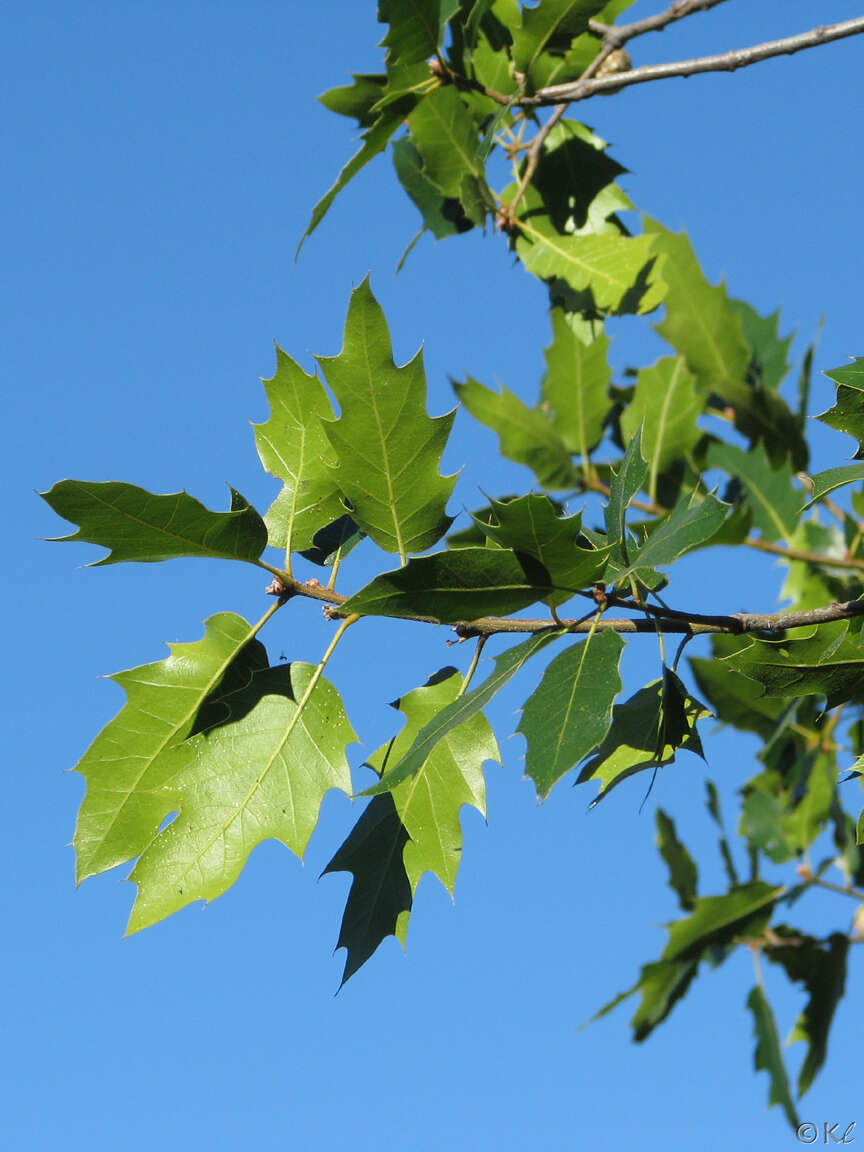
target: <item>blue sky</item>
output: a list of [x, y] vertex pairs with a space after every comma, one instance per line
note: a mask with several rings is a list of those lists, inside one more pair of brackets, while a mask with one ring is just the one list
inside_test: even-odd
[[[659, 952], [676, 909], [653, 845], [655, 805], [662, 804], [699, 855], [704, 893], [723, 883], [702, 804], [704, 765], [688, 757], [661, 776], [642, 814], [640, 782], [587, 813], [588, 794], [561, 784], [541, 808], [521, 770], [521, 738], [506, 740], [532, 677], [490, 709], [506, 762], [488, 770], [489, 825], [469, 810], [455, 905], [430, 876], [420, 885], [405, 955], [392, 939], [336, 997], [344, 956], [332, 955], [349, 877], [317, 877], [354, 818], [347, 798], [330, 794], [304, 866], [277, 843], [257, 849], [235, 888], [203, 911], [198, 905], [129, 940], [121, 939], [133, 893], [121, 869], [74, 889], [71, 834], [84, 783], [68, 770], [123, 699], [103, 674], [163, 657], [162, 641], [198, 639], [203, 619], [219, 609], [260, 616], [263, 582], [253, 571], [191, 561], [82, 570], [96, 549], [39, 543], [65, 527], [33, 493], [64, 477], [127, 480], [161, 492], [185, 488], [212, 507], [226, 507], [228, 481], [263, 510], [277, 487], [258, 467], [249, 422], [267, 416], [260, 376], [272, 375], [274, 338], [302, 363], [338, 351], [349, 291], [370, 270], [402, 361], [424, 341], [432, 414], [453, 407], [447, 374], [501, 382], [531, 400], [549, 336], [542, 291], [492, 234], [419, 245], [397, 279], [393, 269], [418, 222], [385, 157], [361, 175], [293, 263], [309, 211], [352, 150], [350, 123], [323, 110], [313, 96], [380, 61], [374, 3], [301, 3], [10, 0], [2, 39], [4, 274], [7, 537], [7, 825], [1, 848], [7, 1006], [0, 1086], [0, 1131], [6, 1148], [323, 1148], [492, 1149], [785, 1147], [795, 1142], [777, 1109], [766, 1113], [767, 1078], [753, 1075], [751, 1022], [743, 1007], [753, 977], [746, 955], [702, 976], [684, 1004], [644, 1047], [629, 1044], [626, 1009], [579, 1033], [577, 1026]], [[622, 183], [642, 210], [690, 233], [707, 273], [764, 312], [780, 306], [799, 355], [826, 318], [815, 365], [831, 369], [861, 351], [861, 38], [742, 71], [641, 86], [579, 110], [631, 172]], [[329, 668], [364, 744], [349, 750], [355, 767], [394, 730], [390, 701], [466, 653], [445, 648], [440, 631], [388, 623], [351, 630]], [[850, 3], [741, 0], [635, 44], [637, 64], [678, 59], [768, 39], [859, 14]], [[783, 574], [770, 560], [713, 557], [681, 565], [676, 603], [706, 611], [771, 610]], [[864, 1123], [852, 1077], [864, 1000], [856, 954], [825, 1071], [802, 1106], [803, 1119]], [[454, 507], [479, 503], [479, 491], [529, 490], [530, 474], [495, 461], [495, 438], [459, 416], [444, 470], [464, 469]], [[331, 631], [312, 605], [290, 604], [264, 636], [273, 658], [317, 660]], [[751, 771], [755, 744], [717, 732], [705, 739], [712, 773], [728, 800]], [[615, 325], [614, 365], [649, 363], [662, 348], [644, 320]], [[824, 430], [817, 435], [816, 469], [844, 461], [851, 443]], [[626, 664], [633, 690], [652, 672], [657, 654], [633, 647]], [[828, 930], [847, 913], [815, 896], [808, 923]], [[791, 1027], [799, 1002], [776, 987], [781, 1032]], [[346, 565], [345, 589], [372, 574], [375, 556]], [[831, 387], [817, 378], [812, 411], [830, 406]], [[663, 6], [639, 1], [633, 19]]]

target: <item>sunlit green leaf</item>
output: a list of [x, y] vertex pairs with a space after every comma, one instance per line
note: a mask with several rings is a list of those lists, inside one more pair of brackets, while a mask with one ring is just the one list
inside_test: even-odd
[[669, 924], [669, 939], [662, 955], [663, 960], [682, 960], [704, 952], [707, 948], [730, 942], [736, 936], [761, 935], [776, 902], [785, 891], [782, 886], [772, 886], [760, 880], [732, 890], [724, 895], [699, 898], [690, 916]]
[[793, 535], [800, 514], [801, 492], [793, 486], [793, 473], [789, 463], [773, 469], [763, 446], [755, 446], [748, 454], [732, 444], [715, 442], [710, 447], [708, 455], [708, 467], [722, 469], [742, 483], [746, 488], [755, 523], [764, 539], [771, 542]]
[[787, 358], [794, 335], [781, 339], [778, 334], [780, 315], [779, 311], [767, 316], [760, 316], [751, 305], [742, 300], [729, 299], [728, 303], [733, 313], [739, 316], [742, 326], [742, 334], [749, 351], [748, 381], [753, 387], [776, 391], [789, 371]]
[[407, 63], [424, 60], [436, 54], [442, 42], [446, 23], [458, 9], [460, 0], [378, 0], [378, 22], [390, 24], [383, 42], [387, 49], [388, 70], [396, 62]]
[[56, 513], [79, 526], [77, 532], [53, 540], [89, 542], [107, 548], [110, 553], [87, 566], [97, 566], [127, 561], [153, 562], [180, 557], [201, 557], [256, 561], [267, 545], [267, 531], [262, 519], [240, 494], [231, 489], [231, 511], [212, 512], [187, 493], [154, 494], [134, 485], [118, 482], [94, 482], [65, 480], [57, 483], [42, 496]]
[[[447, 733], [435, 746], [417, 774], [396, 787], [390, 795], [399, 820], [391, 829], [398, 842], [394, 849], [383, 848], [388, 860], [396, 850], [401, 852], [412, 895], [425, 872], [433, 872], [452, 895], [462, 852], [460, 812], [463, 805], [472, 806], [485, 816], [484, 762], [500, 760], [497, 744], [487, 721], [479, 712]], [[462, 685], [462, 678], [455, 669], [444, 669], [423, 686], [406, 695], [394, 705], [406, 716], [406, 725], [400, 733], [371, 756], [367, 764], [380, 775], [410, 748], [421, 729], [457, 697]], [[391, 929], [404, 943], [410, 909], [402, 908]], [[343, 940], [351, 954], [353, 945]], [[374, 797], [372, 803], [377, 804], [382, 797]]]
[[696, 393], [693, 380], [682, 357], [663, 358], [651, 367], [640, 370], [634, 395], [622, 414], [620, 423], [623, 436], [629, 441], [641, 426], [642, 432], [641, 450], [649, 465], [648, 491], [656, 502], [657, 478], [677, 460], [690, 452], [702, 435], [696, 421], [704, 406], [704, 400]]
[[447, 199], [428, 178], [422, 168], [422, 158], [413, 143], [408, 139], [400, 139], [393, 144], [394, 165], [401, 184], [422, 215], [424, 227], [438, 240], [467, 231], [473, 226], [472, 221], [468, 219], [458, 199]]
[[473, 417], [491, 429], [498, 435], [502, 454], [511, 460], [529, 467], [535, 474], [541, 485], [552, 490], [572, 488], [578, 481], [578, 475], [566, 445], [550, 421], [541, 411], [529, 408], [513, 393], [504, 387], [500, 393], [493, 392], [469, 376], [464, 383], [452, 382], [458, 398]]
[[322, 421], [333, 418], [332, 408], [319, 378], [304, 372], [297, 363], [277, 346], [277, 369], [272, 379], [263, 381], [270, 408], [270, 416], [266, 422], [254, 425], [257, 448], [263, 465], [272, 474], [283, 481], [283, 486], [265, 518], [271, 545], [291, 552], [309, 548], [316, 532], [339, 518], [343, 511], [339, 490], [326, 461], [334, 458]]
[[332, 475], [350, 504], [352, 518], [384, 550], [402, 555], [427, 549], [445, 533], [451, 521], [444, 510], [456, 478], [440, 476], [438, 469], [454, 413], [430, 419], [425, 411], [426, 387], [421, 352], [401, 368], [394, 365], [386, 319], [366, 279], [352, 292], [341, 353], [335, 357], [317, 357], [341, 408], [340, 418], [324, 427], [339, 462]]
[[[648, 265], [655, 259], [654, 238], [649, 235], [630, 237], [613, 234], [573, 236], [558, 234], [550, 220], [533, 216], [528, 220], [520, 221], [516, 247], [518, 255], [529, 272], [542, 279], [560, 278], [578, 292], [590, 289], [598, 308], [609, 313], [618, 310], [627, 293], [635, 287], [641, 275], [650, 275]], [[663, 299], [664, 285], [657, 280], [652, 290], [640, 301], [639, 313], [652, 311]]]
[[482, 175], [482, 169], [476, 155], [479, 140], [477, 126], [454, 86], [447, 86], [436, 91], [419, 103], [409, 118], [412, 143], [422, 158], [424, 175], [444, 196], [458, 199], [463, 178], [467, 172], [477, 177]]
[[86, 778], [87, 790], [79, 812], [75, 836], [77, 882], [140, 855], [172, 808], [170, 800], [158, 790], [169, 774], [166, 753], [188, 736], [205, 701], [216, 690], [232, 667], [240, 684], [268, 662], [262, 645], [253, 639], [256, 629], [234, 613], [220, 613], [206, 620], [204, 637], [197, 642], [169, 645], [169, 658], [118, 673], [110, 677], [124, 689], [127, 704], [101, 731], [75, 768]]
[[588, 461], [591, 449], [602, 439], [604, 421], [610, 409], [609, 387], [611, 380], [611, 371], [607, 359], [609, 340], [602, 334], [589, 343], [585, 343], [576, 329], [571, 316], [558, 307], [550, 311], [554, 342], [545, 350], [546, 368], [542, 389], [544, 399], [551, 409], [550, 419], [568, 452], [578, 454], [583, 461]]
[[317, 98], [329, 111], [356, 119], [359, 127], [370, 127], [377, 118], [374, 108], [384, 92], [387, 81], [386, 73], [364, 74], [352, 73], [353, 84], [331, 89]]
[[613, 700], [621, 689], [619, 667], [623, 645], [621, 638], [612, 630], [591, 635], [569, 646], [556, 656], [547, 667], [540, 684], [525, 704], [518, 729], [527, 739], [526, 773], [535, 783], [539, 797], [544, 800], [558, 780], [603, 741], [611, 725]]
[[740, 307], [729, 299], [724, 285], [711, 285], [704, 276], [686, 233], [674, 234], [655, 221], [645, 217], [644, 231], [655, 239], [655, 252], [667, 255], [662, 274], [667, 290], [664, 300], [666, 315], [656, 329], [686, 360], [699, 388], [706, 396], [717, 395], [734, 410], [736, 426], [754, 441], [764, 440], [773, 460], [778, 461], [791, 452], [796, 468], [806, 467], [806, 451], [797, 419], [779, 395], [767, 389], [754, 387], [748, 376], [751, 358]]
[[613, 470], [611, 478], [609, 500], [604, 512], [608, 540], [613, 549], [613, 557], [625, 566], [628, 562], [626, 532], [626, 513], [631, 502], [645, 484], [648, 472], [648, 467], [641, 453], [641, 428], [629, 441], [625, 454], [617, 470]]
[[642, 569], [650, 569], [671, 564], [682, 555], [705, 544], [713, 538], [724, 522], [729, 507], [710, 494], [701, 499], [695, 494], [689, 499], [682, 499], [679, 503], [650, 534], [642, 545], [629, 549], [629, 564], [618, 576], [619, 580]]
[[461, 696], [445, 707], [420, 730], [407, 752], [395, 763], [388, 766], [379, 783], [366, 790], [365, 795], [373, 795], [392, 789], [419, 771], [439, 741], [455, 728], [480, 712], [493, 697], [532, 657], [549, 643], [563, 634], [563, 629], [551, 628], [534, 634], [527, 639], [495, 657], [495, 668], [482, 684]]
[[191, 737], [168, 752], [160, 790], [168, 802], [168, 810], [179, 814], [145, 848], [130, 877], [139, 887], [127, 932], [136, 932], [196, 900], [212, 901], [235, 883], [252, 849], [268, 838], [279, 839], [301, 859], [316, 824], [324, 795], [333, 787], [351, 793], [351, 781], [344, 747], [356, 739], [336, 691], [312, 664], [294, 663], [256, 672], [246, 686], [226, 698], [228, 721]]

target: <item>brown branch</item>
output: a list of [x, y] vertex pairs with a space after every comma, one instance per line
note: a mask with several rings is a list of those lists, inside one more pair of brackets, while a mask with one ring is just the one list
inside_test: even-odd
[[582, 101], [600, 93], [616, 92], [626, 87], [652, 81], [718, 71], [733, 71], [777, 56], [791, 54], [855, 35], [864, 33], [864, 16], [833, 25], [817, 27], [809, 31], [781, 39], [727, 52], [722, 54], [657, 65], [648, 65], [610, 76], [585, 79], [541, 89], [532, 97], [526, 97], [519, 101], [523, 106], [537, 107]]
[[[761, 614], [704, 615], [610, 597], [611, 604], [649, 614], [651, 619], [592, 619], [563, 619], [558, 622], [547, 619], [520, 619], [489, 616], [454, 624], [453, 629], [461, 639], [505, 633], [533, 633], [562, 626], [573, 632], [585, 633], [591, 630], [656, 634], [657, 629], [665, 633], [691, 635], [726, 633], [740, 634], [764, 631], [773, 632], [847, 619], [864, 614], [864, 601], [836, 602], [826, 606], [807, 610]], [[301, 582], [284, 574], [267, 588], [267, 592], [284, 600], [299, 596], [313, 599], [337, 610], [351, 598], [324, 587], [316, 580]], [[436, 617], [421, 615], [380, 617], [435, 624], [441, 623]]]

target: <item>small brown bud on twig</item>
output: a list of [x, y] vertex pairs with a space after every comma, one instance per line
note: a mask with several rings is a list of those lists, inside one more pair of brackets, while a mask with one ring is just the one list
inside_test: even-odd
[[599, 66], [595, 75], [597, 78], [618, 73], [629, 71], [632, 67], [632, 62], [630, 57], [626, 50], [622, 48], [618, 48], [613, 50]]
[[283, 601], [289, 599], [291, 594], [282, 580], [276, 575], [270, 584], [265, 590], [265, 594], [279, 597]]
[[322, 613], [325, 619], [329, 621], [338, 620], [347, 618], [347, 614], [339, 610], [336, 606], [330, 605], [324, 605], [322, 609]]

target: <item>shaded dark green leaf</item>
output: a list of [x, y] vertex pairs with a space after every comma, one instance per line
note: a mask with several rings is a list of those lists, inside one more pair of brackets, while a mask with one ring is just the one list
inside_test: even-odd
[[547, 571], [530, 557], [502, 549], [467, 548], [452, 550], [412, 559], [402, 568], [381, 574], [352, 596], [342, 607], [343, 612], [403, 617], [418, 616], [433, 618], [441, 623], [454, 623], [471, 620], [487, 614], [508, 615], [550, 595], [555, 590]]
[[747, 999], [747, 1005], [753, 1016], [756, 1042], [754, 1064], [757, 1071], [764, 1070], [768, 1072], [770, 1080], [769, 1106], [780, 1104], [793, 1130], [798, 1128], [798, 1120], [780, 1045], [780, 1041], [774, 1016], [769, 1003], [761, 987], [757, 985], [751, 989]]
[[850, 941], [844, 933], [834, 933], [824, 942], [809, 936], [801, 936], [790, 929], [788, 943], [781, 934], [779, 946], [764, 949], [767, 958], [782, 966], [790, 980], [803, 984], [808, 994], [808, 1002], [796, 1021], [788, 1042], [805, 1041], [807, 1052], [798, 1077], [798, 1097], [802, 1097], [809, 1089], [816, 1075], [825, 1062], [831, 1025], [837, 1005], [844, 995], [848, 952]]
[[409, 838], [396, 809], [392, 796], [388, 793], [372, 799], [343, 843], [322, 873], [351, 872], [352, 880], [336, 947], [348, 951], [340, 987], [372, 956], [382, 941], [389, 935], [396, 935], [399, 919], [412, 908], [412, 889], [403, 860], [403, 850]]
[[694, 908], [697, 896], [698, 882], [698, 870], [688, 850], [678, 837], [673, 820], [659, 807], [656, 812], [657, 840], [658, 850], [668, 869], [670, 887], [676, 892], [681, 908], [685, 911], [690, 911]]

